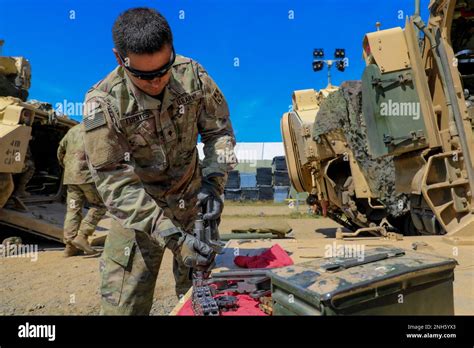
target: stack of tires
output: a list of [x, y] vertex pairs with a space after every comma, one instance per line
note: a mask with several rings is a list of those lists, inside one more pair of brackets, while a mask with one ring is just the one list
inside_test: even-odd
[[273, 158], [272, 167], [260, 167], [256, 168], [256, 173], [241, 173], [237, 170], [233, 170], [228, 173], [228, 179], [225, 188], [225, 199], [235, 201], [266, 201], [283, 202], [289, 197], [290, 187], [290, 181], [287, 168], [286, 161], [284, 156], [278, 156]]
[[286, 163], [285, 156], [278, 156], [273, 158], [272, 164], [273, 174], [274, 202], [284, 202], [288, 198], [290, 189], [290, 181], [289, 177]]
[[241, 199], [241, 181], [240, 174], [238, 170], [233, 170], [228, 173], [228, 177], [224, 192], [224, 196], [226, 200], [228, 200], [237, 201]]
[[273, 194], [272, 177], [272, 167], [262, 167], [257, 169], [256, 179], [258, 191], [258, 200], [263, 201], [274, 200]]
[[241, 183], [242, 195], [241, 197], [243, 201], [257, 201], [258, 199], [258, 189], [256, 186], [256, 174], [254, 173], [242, 173], [241, 176]]

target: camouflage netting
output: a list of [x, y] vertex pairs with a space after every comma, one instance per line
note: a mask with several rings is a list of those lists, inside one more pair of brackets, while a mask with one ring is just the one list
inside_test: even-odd
[[11, 96], [19, 98], [23, 100], [24, 101], [26, 100], [28, 96], [28, 92], [25, 90], [16, 86], [12, 78], [8, 78], [5, 76], [0, 74], [0, 97], [3, 96]]
[[[322, 103], [315, 122], [313, 132], [313, 137], [316, 142], [321, 142], [321, 135], [332, 131], [341, 130], [346, 135], [347, 141], [368, 182], [369, 186], [373, 193], [379, 196], [379, 200], [385, 205], [389, 214], [395, 216], [400, 216], [409, 210], [407, 196], [403, 194], [395, 194], [395, 169], [392, 156], [378, 158], [374, 158], [369, 154], [367, 138], [367, 132], [364, 120], [362, 116], [362, 85], [360, 81], [346, 81], [341, 86], [339, 90], [330, 94]], [[400, 210], [400, 201], [403, 201], [403, 208]]]
[[30, 100], [29, 99], [28, 104], [30, 104], [42, 111], [47, 112], [52, 112], [53, 110], [53, 108], [52, 104], [46, 102], [42, 102], [37, 100]]

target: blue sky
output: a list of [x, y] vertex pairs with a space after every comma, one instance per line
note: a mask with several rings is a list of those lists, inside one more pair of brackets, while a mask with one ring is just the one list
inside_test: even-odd
[[[155, 7], [167, 17], [174, 34], [176, 51], [200, 62], [219, 85], [228, 101], [237, 140], [242, 142], [281, 141], [279, 124], [282, 113], [287, 111], [290, 104], [292, 91], [296, 89], [323, 88], [327, 83], [326, 71], [314, 73], [311, 68], [313, 48], [325, 48], [326, 59], [331, 59], [335, 48], [344, 47], [350, 63], [344, 74], [332, 68], [333, 84], [340, 84], [343, 80], [359, 79], [364, 68], [361, 45], [365, 32], [375, 31], [375, 22], [380, 21], [383, 29], [405, 25], [404, 17], [414, 12], [414, 0], [356, 0], [352, 1], [320, 0], [157, 0], [153, 1], [129, 0], [54, 0], [50, 1], [32, 0], [12, 1], [0, 0], [0, 38], [6, 40], [2, 55], [24, 56], [29, 59], [32, 66], [32, 85], [29, 98], [46, 101], [55, 105], [66, 101], [79, 104], [90, 86], [104, 77], [116, 64], [112, 52], [111, 26], [119, 13], [130, 7], [142, 6]], [[422, 16], [426, 19], [428, 0], [422, 0]], [[239, 59], [239, 67], [234, 66], [235, 58]]]

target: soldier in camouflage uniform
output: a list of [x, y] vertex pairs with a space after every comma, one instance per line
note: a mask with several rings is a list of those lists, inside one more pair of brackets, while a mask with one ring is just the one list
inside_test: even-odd
[[[94, 184], [87, 164], [84, 149], [83, 134], [83, 125], [79, 124], [70, 129], [60, 142], [57, 152], [59, 163], [64, 167], [63, 184], [67, 186], [67, 210], [64, 223], [64, 241], [66, 245], [64, 255], [67, 257], [79, 254], [81, 250], [90, 255], [97, 254], [97, 251], [92, 248], [88, 242], [88, 237], [93, 234], [98, 223], [107, 211], [100, 197]], [[89, 209], [86, 216], [83, 219], [82, 210], [87, 201], [89, 204]]]
[[[87, 157], [96, 186], [113, 219], [101, 262], [102, 281], [101, 290], [101, 313], [109, 314], [148, 315], [151, 308], [156, 279], [165, 248], [171, 249], [174, 254], [173, 269], [178, 297], [190, 288], [190, 267], [206, 268], [214, 255], [210, 247], [198, 240], [191, 234], [200, 204], [209, 199], [219, 204], [227, 177], [227, 173], [235, 164], [233, 149], [235, 142], [227, 104], [220, 90], [201, 65], [191, 59], [175, 54], [170, 29], [166, 20], [155, 10], [144, 8], [127, 10], [115, 22], [113, 32], [115, 47], [114, 52], [119, 66], [87, 92], [84, 120], [85, 131], [84, 135]], [[200, 166], [196, 145], [199, 133], [204, 144], [205, 158]]]

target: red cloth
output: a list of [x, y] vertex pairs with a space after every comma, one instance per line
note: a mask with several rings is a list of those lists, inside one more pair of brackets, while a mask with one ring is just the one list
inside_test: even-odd
[[[239, 306], [236, 311], [221, 312], [221, 316], [267, 316], [259, 307], [259, 301], [252, 298], [248, 295], [244, 294], [237, 294], [233, 292], [224, 292], [218, 296], [226, 295], [230, 295], [238, 297], [238, 304]], [[182, 307], [177, 314], [179, 316], [194, 316], [194, 313], [192, 309], [192, 303], [190, 298]]]
[[283, 248], [279, 244], [275, 244], [270, 248], [259, 255], [253, 256], [237, 256], [234, 258], [234, 262], [237, 266], [245, 268], [273, 268], [282, 267], [286, 266], [293, 265], [293, 261]]
[[[237, 266], [247, 268], [275, 268], [293, 265], [293, 261], [283, 248], [280, 245], [276, 244], [259, 255], [253, 256], [238, 256], [234, 258], [234, 262]], [[238, 294], [230, 291], [226, 291], [216, 296], [229, 295], [236, 296], [238, 299], [239, 308], [235, 311], [221, 312], [221, 316], [268, 316], [259, 307], [259, 301], [252, 298], [246, 294]], [[189, 299], [182, 307], [177, 314], [179, 316], [194, 316], [191, 299]]]

